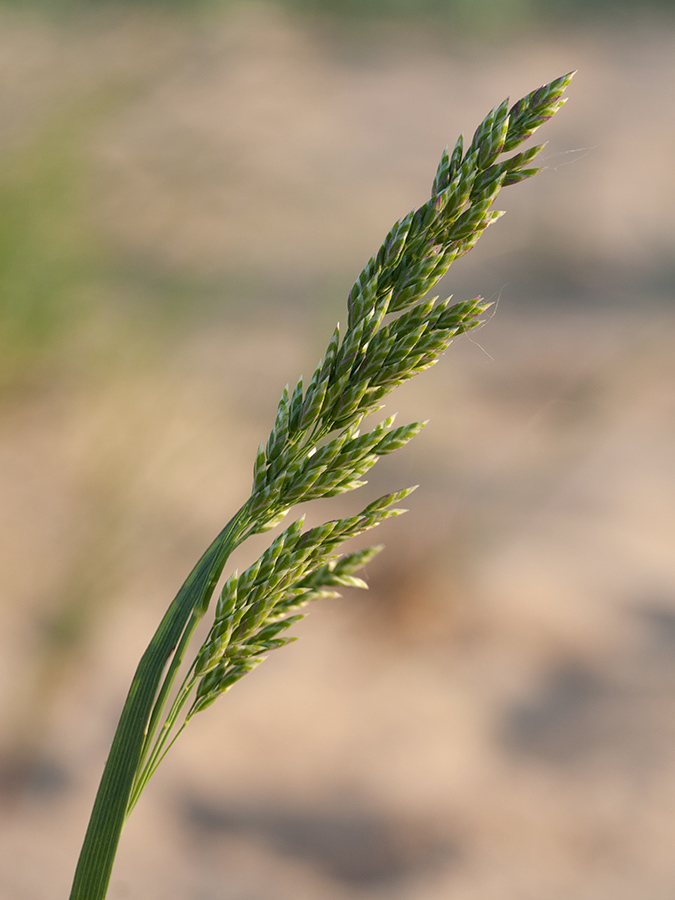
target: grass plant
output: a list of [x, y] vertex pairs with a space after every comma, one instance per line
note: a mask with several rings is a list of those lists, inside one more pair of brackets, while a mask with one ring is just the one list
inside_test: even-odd
[[[294, 640], [287, 632], [314, 600], [334, 596], [340, 587], [366, 587], [356, 573], [381, 550], [379, 546], [340, 555], [342, 543], [403, 512], [399, 505], [414, 488], [389, 492], [350, 517], [334, 519], [309, 529], [299, 517], [279, 533], [256, 562], [243, 571], [230, 573], [214, 605], [212, 598], [231, 552], [251, 536], [278, 527], [296, 504], [346, 493], [365, 484], [364, 477], [380, 457], [401, 448], [423, 428], [423, 421], [395, 427], [393, 416], [362, 432], [360, 428], [395, 387], [436, 363], [455, 336], [476, 327], [488, 306], [480, 297], [457, 303], [426, 295], [456, 259], [471, 250], [483, 232], [503, 214], [491, 208], [500, 190], [540, 172], [531, 165], [542, 144], [505, 156], [515, 150], [561, 107], [573, 72], [537, 89], [511, 106], [507, 99], [488, 114], [465, 149], [463, 137], [441, 157], [428, 201], [395, 223], [378, 252], [370, 259], [349, 293], [346, 328], [336, 327], [310, 380], [284, 388], [269, 438], [257, 449], [250, 496], [204, 553], [169, 607], [137, 668], [106, 763], [73, 882], [71, 900], [102, 900], [106, 896], [120, 836], [126, 820], [164, 756], [192, 718], [213, 703], [260, 663], [267, 653]], [[196, 652], [192, 649], [195, 630], [213, 604], [213, 624]]]

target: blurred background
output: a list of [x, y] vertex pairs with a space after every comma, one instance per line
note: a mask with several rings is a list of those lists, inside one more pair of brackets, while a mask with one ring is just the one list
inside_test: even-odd
[[462, 300], [479, 293], [496, 303], [485, 327], [454, 343], [442, 363], [393, 395], [387, 410], [432, 422], [412, 445], [379, 463], [368, 487], [331, 505], [329, 516], [360, 508], [379, 493], [419, 482], [407, 516], [379, 529], [387, 549], [366, 573], [372, 588], [316, 607], [297, 630], [302, 640], [276, 655], [191, 725], [148, 788], [123, 837], [109, 897], [178, 900], [671, 900], [675, 887], [675, 510], [674, 200], [675, 13], [671, 0], [295, 0], [264, 2], [6, 0], [0, 4], [0, 742], [0, 900], [66, 898], [104, 759], [137, 661], [167, 605], [201, 552], [248, 494], [254, 451], [268, 433], [281, 389], [317, 363], [355, 277], [395, 220], [426, 199], [443, 146], [472, 131], [491, 107], [576, 68], [569, 103], [543, 131], [545, 173], [501, 195], [507, 215], [447, 276], [440, 288]]

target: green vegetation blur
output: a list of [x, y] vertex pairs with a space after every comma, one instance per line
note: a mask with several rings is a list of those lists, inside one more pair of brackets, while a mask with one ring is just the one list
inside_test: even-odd
[[87, 145], [93, 131], [130, 98], [128, 87], [112, 81], [94, 86], [92, 90], [75, 91], [65, 104], [50, 111], [28, 139], [3, 154], [0, 175], [0, 394], [51, 378], [54, 372], [109, 364], [112, 355], [120, 357], [120, 339], [126, 347], [120, 358], [127, 361], [135, 345], [143, 345], [143, 356], [148, 359], [158, 331], [186, 315], [194, 317], [200, 296], [209, 292], [194, 279], [184, 279], [176, 271], [169, 276], [113, 249], [92, 220], [91, 160]]
[[[672, 10], [673, 0], [577, 0], [276, 0], [282, 5], [299, 11], [347, 17], [366, 17], [389, 18], [402, 16], [411, 19], [429, 17], [449, 20], [454, 24], [489, 25], [491, 21], [509, 21], [515, 24], [534, 19], [549, 20], [571, 16], [587, 18], [623, 10], [652, 8]], [[245, 5], [249, 0], [2, 0], [0, 6], [27, 9], [59, 10], [101, 7], [147, 7], [188, 12], [205, 8], [221, 9], [234, 5]]]

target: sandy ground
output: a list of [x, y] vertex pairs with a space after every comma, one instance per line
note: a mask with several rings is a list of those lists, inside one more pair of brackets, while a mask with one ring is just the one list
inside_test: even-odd
[[[404, 420], [430, 418], [432, 424], [404, 451], [378, 465], [362, 499], [419, 481], [407, 516], [380, 529], [386, 552], [369, 568], [370, 593], [327, 602], [298, 627], [302, 640], [275, 656], [193, 723], [153, 781], [124, 835], [109, 897], [167, 900], [598, 900], [671, 899], [675, 888], [675, 563], [675, 413], [672, 296], [667, 287], [675, 182], [669, 171], [675, 33], [664, 28], [559, 33], [482, 49], [395, 30], [348, 41], [260, 6], [199, 27], [149, 17], [55, 26], [8, 16], [0, 54], [0, 68], [25, 72], [0, 98], [11, 114], [2, 139], [6, 154], [38, 130], [47, 110], [69, 104], [86, 86], [113, 84], [121, 96], [87, 134], [92, 224], [116, 252], [144, 270], [216, 284], [249, 283], [250, 311], [201, 316], [152, 360], [136, 360], [133, 347], [91, 375], [76, 365], [5, 400], [0, 425], [0, 561], [3, 625], [0, 641], [3, 774], [0, 831], [0, 900], [39, 900], [66, 895], [105, 754], [133, 668], [168, 601], [205, 545], [246, 495], [255, 447], [266, 433], [281, 386], [317, 361], [352, 277], [394, 219], [424, 198], [439, 151], [509, 92], [515, 96], [570, 68], [581, 68], [569, 106], [548, 129], [550, 171], [507, 198], [508, 216], [447, 283], [461, 297], [479, 291], [500, 301], [484, 329], [455, 343], [439, 366], [396, 394], [388, 406]], [[331, 508], [352, 509], [356, 496]]]

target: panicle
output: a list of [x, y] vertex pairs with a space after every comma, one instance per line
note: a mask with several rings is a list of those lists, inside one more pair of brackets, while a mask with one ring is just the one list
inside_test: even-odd
[[[379, 457], [401, 448], [426, 425], [421, 421], [394, 427], [394, 416], [359, 434], [359, 424], [380, 407], [381, 400], [395, 387], [436, 362], [454, 336], [477, 326], [488, 305], [479, 297], [453, 304], [427, 295], [455, 259], [472, 249], [482, 233], [503, 214], [492, 208], [500, 190], [541, 171], [530, 164], [545, 145], [536, 145], [505, 158], [565, 103], [562, 95], [574, 73], [570, 73], [528, 94], [510, 107], [508, 98], [492, 109], [476, 130], [466, 150], [462, 136], [442, 153], [429, 200], [394, 224], [380, 248], [357, 278], [348, 297], [348, 322], [344, 334], [337, 325], [305, 391], [301, 377], [292, 391], [285, 387], [267, 443], [261, 444], [255, 460], [250, 511], [257, 520], [250, 533], [274, 528], [294, 504], [337, 495], [358, 488]], [[333, 520], [304, 531], [301, 518], [282, 531], [255, 563], [227, 580], [218, 601], [213, 626], [198, 657], [195, 670], [200, 679], [191, 715], [204, 708], [257, 664], [265, 653], [290, 641], [284, 634], [305, 613], [296, 613], [310, 601], [334, 594], [335, 587], [366, 587], [365, 582], [355, 574], [380, 551], [379, 546], [335, 557], [335, 550], [344, 542], [404, 511], [398, 505], [414, 487], [380, 496], [355, 516]]]

